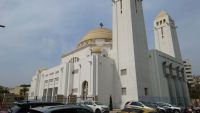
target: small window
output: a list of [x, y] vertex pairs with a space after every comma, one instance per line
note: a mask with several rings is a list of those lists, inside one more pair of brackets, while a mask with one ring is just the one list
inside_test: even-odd
[[56, 79], [55, 77], [55, 81], [59, 81], [59, 77], [57, 77]]
[[164, 34], [163, 27], [161, 27], [161, 32], [162, 38], [164, 38]]
[[164, 18], [163, 23], [166, 23], [166, 20]]
[[127, 69], [121, 69], [121, 75], [127, 75]]
[[148, 94], [148, 88], [144, 88], [145, 94], [146, 97]]
[[60, 72], [58, 71], [54, 72], [57, 74]]
[[156, 22], [157, 27], [159, 24], [159, 22]]
[[72, 74], [77, 74], [79, 70], [77, 69], [76, 69], [72, 71]]
[[126, 89], [127, 88], [122, 88], [122, 95], [126, 95], [127, 94]]
[[45, 80], [45, 83], [48, 83], [48, 80]]
[[160, 24], [162, 24], [162, 20], [161, 19]]
[[49, 82], [53, 82], [53, 79], [50, 79]]

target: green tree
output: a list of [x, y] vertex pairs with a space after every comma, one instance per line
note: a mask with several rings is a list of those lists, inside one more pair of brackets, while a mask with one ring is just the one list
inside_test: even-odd
[[3, 87], [4, 86], [0, 86], [0, 94], [7, 93], [9, 93], [8, 89]]

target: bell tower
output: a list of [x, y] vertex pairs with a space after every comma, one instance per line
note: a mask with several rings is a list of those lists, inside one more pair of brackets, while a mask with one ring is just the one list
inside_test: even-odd
[[145, 28], [143, 12], [142, 4], [142, 0], [112, 0], [113, 2], [112, 6], [113, 8], [113, 55], [115, 63], [116, 69], [116, 75], [120, 83], [116, 88], [121, 98], [122, 103], [123, 103], [129, 100], [136, 100], [134, 101], [142, 100], [146, 100], [150, 95], [151, 97], [151, 91], [148, 68], [148, 48]]
[[154, 22], [154, 27], [155, 41], [156, 49], [161, 51], [169, 55], [178, 59], [178, 60], [182, 60], [180, 49], [179, 45], [178, 40], [176, 29], [176, 26], [174, 21], [165, 11], [161, 11], [157, 17], [156, 18]]

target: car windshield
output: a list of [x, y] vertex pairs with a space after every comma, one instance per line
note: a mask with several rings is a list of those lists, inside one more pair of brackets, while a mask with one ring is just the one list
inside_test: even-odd
[[93, 102], [97, 105], [104, 105], [102, 103], [98, 102]]
[[157, 107], [155, 105], [149, 102], [142, 102], [143, 104], [149, 107]]
[[169, 106], [168, 104], [164, 103], [157, 103], [160, 107]]

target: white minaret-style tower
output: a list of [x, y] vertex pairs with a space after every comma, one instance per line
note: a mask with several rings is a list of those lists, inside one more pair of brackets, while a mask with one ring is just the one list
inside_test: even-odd
[[174, 21], [166, 12], [162, 11], [161, 11], [159, 15], [156, 18], [154, 22], [154, 27], [155, 41], [156, 49], [161, 51], [180, 60], [182, 60], [180, 49], [179, 45], [178, 40], [176, 29], [175, 23]]
[[116, 94], [119, 94], [121, 99], [121, 103], [123, 103], [130, 100], [146, 100], [151, 94], [150, 83], [148, 69], [148, 48], [145, 28], [143, 12], [142, 4], [142, 0], [113, 0], [113, 55], [115, 63], [116, 69], [116, 75], [118, 79], [120, 84], [116, 84]]

